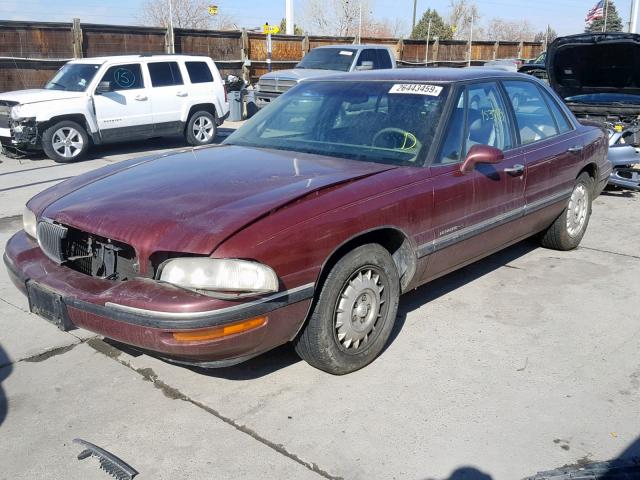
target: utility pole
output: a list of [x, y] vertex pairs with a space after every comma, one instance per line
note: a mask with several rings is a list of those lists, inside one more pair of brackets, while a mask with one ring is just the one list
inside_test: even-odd
[[172, 0], [168, 0], [169, 12], [169, 36], [168, 49], [170, 54], [174, 54], [175, 52], [174, 32], [173, 25], [172, 4]]
[[606, 32], [607, 25], [608, 7], [608, 0], [605, 0], [605, 4], [604, 19], [603, 29], [602, 32]]
[[286, 0], [286, 35], [294, 35], [295, 31], [294, 15], [293, 4], [293, 0]]
[[362, 22], [363, 18], [362, 9], [362, 0], [360, 0], [359, 7], [359, 22], [358, 39], [358, 43], [361, 44], [362, 42]]
[[637, 33], [637, 27], [638, 13], [640, 0], [633, 0], [632, 3], [630, 19], [629, 26], [629, 32], [632, 33]]
[[412, 33], [415, 28], [416, 20], [417, 1], [418, 0], [414, 0], [413, 4], [413, 8], [412, 27]]
[[428, 67], [429, 51], [429, 46], [430, 34], [432, 18], [430, 16], [429, 18], [428, 27], [426, 43], [426, 48], [425, 63], [425, 67]]
[[471, 65], [472, 54], [473, 38], [473, 28], [474, 18], [472, 14], [471, 18], [470, 29], [469, 42], [468, 59], [468, 63], [467, 61], [469, 68]]

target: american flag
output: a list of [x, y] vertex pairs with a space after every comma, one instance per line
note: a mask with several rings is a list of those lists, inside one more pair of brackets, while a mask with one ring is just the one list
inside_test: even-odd
[[600, 0], [588, 13], [585, 19], [586, 23], [591, 24], [595, 20], [599, 19], [604, 18], [604, 0]]

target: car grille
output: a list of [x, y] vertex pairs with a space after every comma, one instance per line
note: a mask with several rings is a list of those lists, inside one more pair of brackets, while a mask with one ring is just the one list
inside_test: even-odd
[[39, 244], [44, 253], [52, 260], [57, 263], [89, 276], [112, 280], [126, 280], [139, 275], [139, 266], [135, 251], [131, 246], [102, 237], [47, 221], [39, 221], [37, 228], [37, 236]]
[[10, 126], [11, 120], [10, 116], [12, 107], [18, 103], [16, 102], [0, 101], [0, 128], [9, 128]]
[[260, 80], [258, 84], [259, 88], [259, 91], [263, 92], [284, 93], [298, 83], [294, 80], [289, 80], [274, 78], [276, 79], [268, 79]]
[[63, 263], [65, 261], [64, 246], [68, 231], [66, 227], [56, 224], [44, 221], [40, 221], [37, 226], [37, 236], [38, 242], [42, 250], [50, 259], [59, 264]]

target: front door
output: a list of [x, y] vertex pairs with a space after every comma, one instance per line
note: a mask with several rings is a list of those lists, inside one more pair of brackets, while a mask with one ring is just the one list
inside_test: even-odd
[[100, 80], [101, 86], [108, 86], [108, 91], [94, 93], [93, 100], [101, 139], [105, 142], [149, 137], [153, 129], [152, 109], [148, 91], [145, 84], [140, 64], [123, 64], [109, 67]]
[[[434, 180], [433, 243], [424, 253], [433, 253], [424, 277], [432, 278], [481, 256], [486, 252], [497, 249], [513, 240], [519, 233], [509, 225], [523, 215], [526, 169], [523, 149], [515, 148], [514, 133], [501, 90], [495, 82], [485, 82], [469, 85], [460, 91], [440, 151], [430, 169]], [[504, 160], [497, 164], [478, 164], [473, 172], [462, 174], [460, 167], [471, 147], [478, 144], [489, 145], [504, 151]]]

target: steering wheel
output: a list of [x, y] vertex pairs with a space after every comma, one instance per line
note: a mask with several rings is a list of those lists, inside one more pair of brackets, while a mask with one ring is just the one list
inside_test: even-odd
[[398, 146], [394, 147], [379, 146], [382, 148], [389, 148], [402, 151], [417, 151], [422, 147], [422, 143], [417, 138], [414, 134], [403, 129], [392, 127], [387, 127], [377, 132], [374, 136], [372, 142], [372, 146], [376, 147], [379, 139], [386, 135], [391, 138], [396, 138]]

